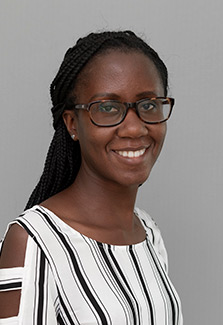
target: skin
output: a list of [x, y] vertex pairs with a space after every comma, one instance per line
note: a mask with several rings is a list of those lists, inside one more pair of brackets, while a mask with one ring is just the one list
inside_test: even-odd
[[[161, 150], [166, 132], [166, 124], [149, 125], [140, 120], [133, 109], [130, 109], [124, 121], [119, 125], [112, 127], [98, 127], [91, 122], [87, 111], [80, 111], [76, 114], [72, 111], [65, 111], [63, 117], [69, 133], [75, 135], [75, 140], [79, 140], [82, 158], [81, 168], [74, 183], [69, 188], [44, 202], [41, 204], [57, 214], [63, 221], [83, 234], [99, 241], [111, 244], [124, 245], [137, 243], [145, 240], [145, 232], [140, 222], [133, 212], [137, 193], [139, 185], [146, 181]], [[151, 60], [146, 56], [138, 52], [124, 52], [113, 50], [95, 57], [90, 61], [80, 76], [74, 92], [76, 103], [87, 103], [94, 100], [107, 99], [115, 99], [125, 102], [133, 102], [151, 96], [164, 96], [164, 91], [160, 77], [156, 68]], [[143, 148], [147, 148], [143, 156], [136, 158], [125, 158], [119, 155], [117, 151], [133, 151]]]

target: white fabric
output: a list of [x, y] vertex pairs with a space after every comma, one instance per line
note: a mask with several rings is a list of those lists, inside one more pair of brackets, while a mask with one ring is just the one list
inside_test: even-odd
[[[21, 288], [23, 277], [23, 267], [16, 267], [14, 268], [0, 269], [0, 291], [6, 291], [15, 290], [15, 286], [17, 289]], [[9, 285], [9, 288], [1, 288], [6, 286]], [[20, 284], [21, 282], [21, 286]]]
[[137, 214], [145, 228], [148, 237], [143, 242], [133, 245], [121, 246], [99, 243], [81, 234], [69, 226], [50, 211], [40, 206], [36, 206], [29, 210], [15, 220], [29, 233], [22, 279], [22, 292], [19, 312], [18, 316], [0, 320], [0, 325], [6, 324], [39, 325], [73, 324], [132, 325], [183, 325], [179, 298], [167, 275], [167, 254], [159, 230], [154, 222], [144, 211], [136, 209]]

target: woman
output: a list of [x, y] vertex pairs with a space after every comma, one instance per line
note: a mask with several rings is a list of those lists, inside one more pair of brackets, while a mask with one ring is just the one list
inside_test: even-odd
[[78, 41], [76, 45], [68, 50], [58, 73], [51, 86], [55, 134], [50, 146], [42, 176], [31, 196], [24, 213], [11, 223], [3, 244], [0, 266], [1, 286], [1, 301], [0, 324], [146, 324], [182, 324], [180, 301], [167, 275], [167, 260], [166, 253], [159, 230], [153, 221], [144, 211], [134, 208], [138, 187], [145, 182], [161, 150], [166, 132], [166, 122], [172, 111], [174, 100], [167, 97], [168, 80], [166, 67], [155, 51], [131, 31], [115, 32], [93, 33]]

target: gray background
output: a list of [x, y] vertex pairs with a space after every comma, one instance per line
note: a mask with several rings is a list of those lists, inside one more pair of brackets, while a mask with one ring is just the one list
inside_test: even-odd
[[222, 238], [222, 197], [223, 181], [222, 162], [223, 158], [222, 147], [223, 102], [222, 98], [223, 46], [222, 36], [223, 26], [222, 14], [223, 6], [221, 1], [187, 0], [153, 0], [93, 0], [37, 0], [0, 0], [0, 88], [1, 110], [0, 145], [0, 195], [1, 210], [0, 235], [3, 234], [7, 223], [21, 212], [41, 173], [46, 154], [53, 132], [51, 125], [49, 86], [61, 62], [65, 51], [79, 37], [91, 31], [106, 29], [132, 29], [143, 37], [157, 50], [168, 66], [170, 75], [170, 94], [176, 98], [176, 104], [173, 115], [168, 124], [168, 132], [165, 146], [148, 182], [141, 188], [138, 198], [138, 205], [146, 209], [156, 220], [161, 229], [169, 254], [170, 275], [181, 297], [183, 308], [185, 324], [195, 325], [222, 324], [223, 285]]

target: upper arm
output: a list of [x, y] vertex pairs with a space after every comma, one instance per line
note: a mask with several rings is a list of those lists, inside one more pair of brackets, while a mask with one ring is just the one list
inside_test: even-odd
[[[9, 229], [7, 233], [4, 241], [2, 247], [0, 258], [0, 276], [4, 268], [4, 275], [8, 271], [13, 268], [23, 267], [25, 258], [26, 247], [28, 236], [27, 232], [21, 227], [17, 224], [13, 224]], [[0, 292], [0, 318], [12, 317], [17, 315], [19, 310], [19, 306], [20, 300], [21, 290], [16, 289], [14, 290], [8, 290]], [[0, 278], [1, 281], [1, 275]]]
[[6, 236], [2, 246], [2, 249], [0, 257], [0, 268], [7, 268], [24, 266], [24, 262], [25, 256], [26, 246], [28, 235], [26, 231], [20, 226], [17, 224], [13, 224], [9, 229]]

